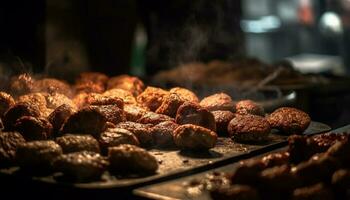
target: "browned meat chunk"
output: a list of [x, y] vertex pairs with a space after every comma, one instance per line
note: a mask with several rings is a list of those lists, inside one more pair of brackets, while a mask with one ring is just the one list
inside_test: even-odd
[[334, 196], [330, 188], [327, 188], [324, 184], [320, 183], [314, 185], [301, 188], [295, 189], [292, 195], [292, 200], [333, 200], [334, 198]]
[[185, 88], [177, 87], [170, 89], [169, 93], [174, 93], [178, 95], [182, 101], [188, 101], [199, 104], [199, 100], [197, 96], [191, 91]]
[[19, 145], [16, 150], [15, 158], [20, 167], [26, 171], [34, 173], [47, 171], [51, 170], [51, 165], [52, 161], [62, 154], [62, 149], [58, 144], [53, 141], [32, 141]]
[[69, 117], [63, 125], [61, 131], [63, 133], [73, 133], [88, 134], [92, 134], [95, 138], [99, 138], [100, 133], [104, 131], [106, 127], [106, 122], [108, 121], [103, 113], [101, 113], [99, 109], [92, 107], [87, 107], [80, 110]]
[[52, 93], [45, 96], [46, 98], [46, 107], [49, 109], [53, 110], [60, 106], [64, 104], [68, 105], [73, 108], [76, 109], [76, 106], [73, 101], [66, 96], [66, 95], [58, 93]]
[[164, 90], [160, 88], [152, 87], [148, 86], [140, 95], [137, 96], [137, 102], [141, 104], [143, 106], [150, 109], [151, 111], [155, 112], [161, 105], [165, 98], [169, 93], [169, 92]]
[[243, 100], [238, 102], [237, 101], [236, 108], [236, 113], [242, 115], [249, 114], [263, 116], [265, 115], [264, 108], [262, 106], [251, 100]]
[[18, 119], [24, 116], [40, 117], [41, 115], [39, 108], [37, 106], [27, 103], [17, 103], [8, 110], [5, 114], [3, 118], [3, 122], [4, 124], [5, 130], [10, 130], [8, 131], [14, 130], [14, 126], [17, 120]]
[[124, 111], [117, 106], [119, 105], [114, 104], [112, 105], [107, 105], [95, 106], [91, 106], [89, 107], [95, 108], [99, 110], [107, 120], [107, 121], [112, 123], [114, 124], [118, 124], [118, 123], [126, 121], [126, 117]]
[[72, 134], [69, 134], [56, 138], [56, 143], [60, 145], [63, 151], [64, 154], [69, 153], [83, 151], [88, 151], [93, 152], [100, 153], [99, 143], [96, 139], [89, 135], [80, 135]]
[[91, 83], [98, 84], [104, 86], [107, 84], [108, 78], [105, 74], [97, 72], [82, 72], [76, 79], [76, 83]]
[[8, 94], [4, 92], [0, 92], [0, 118], [2, 118], [7, 110], [15, 104], [15, 102], [11, 95]]
[[230, 96], [224, 93], [218, 93], [207, 97], [201, 100], [200, 105], [210, 111], [223, 110], [227, 110], [233, 112], [235, 111], [235, 106]]
[[144, 84], [139, 78], [127, 75], [119, 75], [121, 76], [111, 77], [109, 80], [107, 84], [107, 89], [112, 89], [116, 88], [121, 89], [128, 91], [130, 91], [135, 97], [142, 93], [145, 88], [145, 86]]
[[275, 128], [282, 131], [287, 134], [302, 134], [304, 130], [306, 130], [309, 125], [311, 121], [311, 120], [308, 114], [300, 110], [293, 108], [285, 107], [281, 107], [276, 110], [268, 116], [268, 120], [272, 128]]
[[33, 105], [34, 105], [39, 108], [41, 115], [47, 117], [49, 113], [49, 111], [47, 108], [46, 96], [49, 95], [46, 93], [32, 93], [24, 95], [23, 95], [18, 98], [17, 103], [27, 103]]
[[184, 102], [178, 95], [174, 93], [170, 93], [169, 95], [165, 96], [163, 101], [159, 108], [156, 111], [156, 113], [161, 114], [167, 115], [174, 118], [176, 117], [176, 114], [178, 109]]
[[225, 200], [229, 199], [246, 200], [259, 200], [261, 199], [257, 190], [247, 185], [232, 185], [232, 186], [224, 188], [220, 188], [216, 190], [210, 192], [210, 196], [215, 200]]
[[125, 129], [133, 133], [137, 138], [142, 146], [147, 146], [153, 143], [153, 140], [151, 130], [152, 125], [150, 124], [142, 124], [134, 122], [129, 122], [123, 122], [116, 125], [117, 128], [120, 128]]
[[50, 122], [43, 118], [37, 118], [29, 116], [23, 116], [17, 120], [14, 126], [14, 129], [20, 133], [21, 133], [24, 138], [28, 141], [37, 140], [46, 140], [52, 137], [52, 134], [53, 128]]
[[173, 135], [174, 131], [179, 125], [172, 121], [166, 121], [158, 124], [151, 129], [154, 143], [157, 147], [164, 148], [170, 148], [175, 146]]
[[25, 73], [11, 78], [9, 88], [10, 94], [16, 97], [22, 95], [30, 93], [33, 89], [34, 79], [28, 74]]
[[137, 103], [136, 99], [132, 94], [130, 91], [128, 91], [121, 89], [111, 89], [106, 91], [102, 94], [105, 96], [107, 96], [111, 98], [118, 98], [123, 99], [123, 100], [126, 105], [131, 104], [136, 105]]
[[36, 92], [56, 93], [57, 93], [69, 96], [67, 97], [72, 97], [73, 94], [69, 84], [61, 80], [59, 80], [52, 78], [43, 78], [45, 79], [36, 80], [33, 85], [33, 91]]
[[126, 129], [118, 128], [112, 128], [108, 129], [102, 133], [99, 139], [99, 141], [103, 154], [107, 154], [109, 146], [110, 147], [112, 147], [117, 146], [123, 144], [129, 144], [138, 146], [141, 144], [140, 143], [136, 136], [131, 132]]
[[121, 174], [125, 173], [130, 173], [143, 174], [154, 173], [158, 170], [158, 163], [155, 157], [150, 154], [145, 150], [139, 147], [133, 145], [127, 144], [123, 144], [116, 147], [109, 148], [108, 156], [110, 163], [110, 168], [113, 173]]
[[174, 141], [176, 145], [180, 148], [185, 149], [195, 149], [193, 150], [209, 149], [214, 147], [216, 143], [217, 139], [217, 134], [214, 132], [210, 130], [203, 127], [190, 124], [184, 124], [186, 125], [182, 125], [175, 129], [174, 134]]
[[24, 144], [26, 142], [25, 140], [21, 134], [17, 132], [0, 132], [0, 167], [9, 166], [14, 164], [15, 162], [15, 153], [17, 148], [20, 144]]
[[211, 112], [214, 116], [215, 121], [216, 125], [216, 130], [217, 134], [223, 136], [227, 136], [228, 134], [228, 128], [227, 128], [229, 123], [234, 117], [235, 115], [230, 111], [223, 111], [217, 110], [219, 111], [213, 111]]
[[76, 92], [79, 93], [102, 93], [106, 90], [105, 89], [104, 85], [99, 84], [91, 82], [88, 82], [84, 83], [80, 83], [76, 84], [73, 86]]
[[48, 119], [52, 125], [53, 127], [53, 133], [55, 137], [59, 136], [59, 132], [62, 126], [66, 120], [67, 119], [75, 112], [75, 109], [66, 104], [63, 104], [55, 109], [49, 116]]
[[326, 153], [328, 157], [331, 157], [335, 159], [339, 162], [340, 162], [341, 166], [345, 168], [349, 168], [350, 166], [350, 162], [349, 158], [350, 152], [350, 140], [346, 139], [347, 140], [338, 141], [328, 149]]
[[54, 170], [57, 171], [62, 172], [67, 179], [72, 181], [79, 182], [88, 182], [93, 181], [100, 180], [102, 175], [106, 170], [108, 168], [109, 162], [99, 154], [94, 152], [83, 151], [81, 152], [76, 152], [63, 155], [59, 156], [58, 158], [54, 160], [53, 165]]
[[184, 104], [180, 106], [177, 112], [176, 119], [176, 123], [181, 125], [184, 124], [191, 124], [201, 126], [209, 129], [213, 131], [216, 131], [216, 125], [214, 115], [206, 109], [201, 107], [197, 104], [196, 104], [189, 102], [185, 102]]
[[121, 109], [125, 108], [124, 107], [124, 103], [122, 99], [118, 97], [108, 96], [101, 94], [92, 94], [87, 96], [87, 104], [92, 105], [115, 105]]
[[156, 125], [162, 122], [167, 121], [172, 121], [174, 120], [170, 117], [166, 115], [154, 113], [155, 112], [147, 112], [147, 113], [143, 115], [140, 119], [137, 120], [138, 123], [147, 124], [151, 124]]
[[257, 142], [266, 141], [268, 138], [269, 134], [271, 130], [270, 126], [268, 122], [265, 118], [259, 116], [253, 115], [236, 115], [236, 117], [232, 119], [229, 123], [228, 128], [228, 132], [232, 139], [239, 142]]
[[143, 108], [140, 107], [136, 105], [133, 105], [129, 104], [124, 107], [124, 113], [125, 111], [127, 121], [130, 121], [135, 122], [140, 119], [143, 115], [145, 115], [148, 111]]

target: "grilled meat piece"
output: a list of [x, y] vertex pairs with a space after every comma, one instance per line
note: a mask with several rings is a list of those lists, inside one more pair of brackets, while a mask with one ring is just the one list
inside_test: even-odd
[[173, 118], [170, 117], [166, 115], [154, 113], [155, 112], [147, 112], [147, 113], [143, 115], [140, 119], [137, 120], [138, 123], [147, 124], [151, 124], [156, 125], [162, 122], [167, 121], [173, 121]]
[[211, 112], [214, 116], [215, 121], [216, 125], [216, 131], [218, 135], [223, 136], [227, 136], [228, 134], [228, 128], [227, 128], [229, 123], [234, 117], [235, 115], [230, 111], [223, 111], [219, 110], [217, 111], [213, 111]]
[[85, 151], [100, 153], [100, 149], [98, 141], [96, 139], [89, 135], [88, 135], [67, 134], [62, 136], [55, 139], [56, 143], [60, 145], [62, 149], [65, 154], [74, 152]]
[[172, 93], [174, 93], [178, 95], [182, 101], [188, 101], [199, 104], [199, 100], [197, 96], [191, 91], [185, 88], [177, 87], [173, 87], [175, 88], [171, 88], [169, 92]]
[[234, 140], [240, 142], [257, 142], [266, 141], [268, 138], [269, 134], [271, 130], [270, 126], [267, 120], [264, 118], [260, 116], [252, 115], [236, 115], [229, 123], [228, 128], [228, 132], [230, 136]]
[[91, 83], [98, 84], [104, 86], [106, 85], [108, 80], [108, 76], [102, 73], [96, 72], [82, 72], [84, 73], [80, 73], [78, 77], [77, 77], [75, 81], [77, 84], [84, 83]]
[[74, 90], [75, 88], [76, 93], [102, 93], [106, 90], [105, 89], [104, 85], [99, 84], [91, 82], [87, 82], [83, 83], [78, 83], [73, 86]]
[[49, 112], [50, 112], [47, 107], [46, 96], [49, 94], [45, 93], [32, 93], [24, 95], [23, 95], [18, 98], [17, 103], [26, 103], [37, 106], [39, 108], [41, 115], [45, 117], [48, 116]]
[[263, 116], [265, 115], [264, 108], [262, 106], [251, 100], [243, 100], [238, 102], [237, 101], [236, 108], [236, 113], [242, 115], [249, 114]]
[[77, 182], [88, 182], [93, 181], [100, 180], [102, 175], [106, 170], [108, 168], [109, 162], [98, 153], [86, 151], [76, 152], [62, 155], [53, 161], [53, 169], [56, 171], [62, 172], [67, 179]]
[[107, 120], [107, 121], [112, 123], [114, 124], [118, 124], [118, 123], [126, 121], [126, 117], [124, 111], [117, 106], [119, 105], [114, 104], [112, 105], [108, 105], [94, 106], [90, 106], [90, 107], [98, 109]]
[[15, 102], [12, 96], [4, 92], [0, 92], [0, 118], [2, 118], [7, 110], [11, 107], [15, 105]]
[[105, 96], [107, 96], [111, 98], [119, 98], [124, 100], [125, 105], [131, 104], [136, 105], [137, 103], [136, 99], [130, 91], [128, 91], [121, 89], [111, 89], [106, 91], [102, 94]]
[[277, 109], [272, 113], [267, 118], [272, 128], [275, 128], [287, 134], [302, 134], [304, 130], [306, 130], [309, 125], [311, 121], [311, 120], [308, 114], [300, 110], [294, 108], [286, 107], [282, 107]]
[[176, 145], [180, 148], [185, 149], [195, 149], [193, 150], [209, 149], [214, 147], [216, 143], [217, 139], [217, 134], [214, 132], [206, 128], [199, 126], [191, 124], [184, 124], [186, 125], [181, 125], [177, 128], [174, 131], [174, 141]]
[[101, 94], [92, 94], [87, 96], [87, 104], [92, 105], [102, 106], [103, 105], [115, 105], [119, 108], [122, 109], [124, 108], [124, 104], [123, 99], [122, 99], [118, 97], [114, 97], [108, 96]]
[[11, 131], [14, 130], [14, 126], [17, 120], [18, 119], [24, 116], [40, 117], [41, 115], [39, 108], [35, 105], [28, 103], [16, 103], [14, 106], [10, 107], [10, 108], [5, 114], [3, 118], [3, 122], [4, 124], [5, 130]]
[[45, 96], [46, 98], [46, 107], [49, 109], [53, 110], [60, 106], [65, 104], [68, 105], [73, 108], [76, 109], [76, 106], [74, 102], [69, 98], [66, 95], [58, 93], [52, 93]]
[[164, 121], [154, 126], [151, 130], [154, 143], [157, 147], [164, 148], [174, 147], [175, 145], [174, 141], [173, 136], [174, 131], [179, 125], [172, 121]]
[[31, 92], [32, 92], [33, 88], [34, 80], [29, 74], [25, 73], [17, 76], [12, 77], [10, 81], [9, 87], [9, 91], [13, 96], [17, 97], [21, 95], [27, 94]]
[[158, 163], [155, 157], [147, 152], [147, 151], [139, 147], [133, 145], [127, 144], [123, 144], [116, 147], [109, 148], [108, 156], [110, 163], [110, 170], [114, 173], [121, 174], [125, 173], [147, 174], [156, 172], [158, 168]]
[[292, 200], [331, 200], [335, 199], [333, 193], [330, 188], [327, 188], [324, 184], [320, 183], [317, 184], [301, 188], [299, 188], [295, 189], [292, 195]]
[[138, 103], [154, 112], [160, 107], [163, 102], [165, 98], [169, 93], [169, 92], [164, 90], [160, 88], [152, 87], [148, 86], [140, 95], [137, 96], [137, 101]]
[[186, 102], [180, 106], [177, 112], [176, 119], [175, 118], [176, 123], [181, 125], [184, 124], [191, 124], [201, 126], [209, 129], [213, 131], [216, 131], [216, 125], [214, 115], [206, 109], [196, 104], [190, 102]]
[[53, 93], [57, 93], [61, 94], [66, 95], [69, 97], [72, 97], [73, 93], [71, 89], [69, 84], [61, 80], [56, 79], [52, 78], [45, 78], [38, 80], [34, 81], [33, 86], [33, 92], [38, 92]]
[[46, 140], [52, 137], [53, 128], [50, 122], [47, 120], [43, 118], [37, 118], [29, 116], [23, 116], [17, 120], [14, 126], [14, 129], [20, 133], [27, 141], [38, 140]]
[[104, 114], [97, 108], [93, 107], [87, 107], [80, 110], [73, 114], [66, 120], [61, 129], [61, 133], [71, 133], [88, 134], [92, 134], [95, 138], [99, 138], [100, 133], [104, 131], [106, 127], [106, 124], [108, 120], [106, 119]]
[[26, 171], [34, 173], [41, 172], [46, 172], [51, 170], [51, 165], [52, 161], [62, 154], [62, 149], [58, 144], [53, 141], [33, 141], [18, 145], [16, 151], [15, 158], [20, 167]]
[[178, 95], [174, 93], [170, 93], [169, 95], [165, 96], [163, 101], [159, 108], [155, 111], [157, 112], [155, 113], [162, 114], [175, 118], [178, 109], [184, 102]]
[[123, 122], [116, 125], [116, 128], [120, 128], [125, 129], [133, 133], [137, 138], [142, 146], [147, 146], [153, 144], [153, 140], [151, 130], [152, 125], [150, 124], [144, 124], [133, 122], [132, 122], [126, 121], [128, 122]]
[[124, 110], [126, 117], [127, 121], [130, 121], [135, 122], [141, 118], [144, 115], [148, 112], [147, 110], [143, 108], [136, 105], [128, 104], [130, 105], [125, 105]]
[[339, 162], [340, 162], [340, 165], [345, 168], [349, 168], [350, 166], [350, 161], [349, 157], [350, 153], [350, 141], [349, 139], [345, 139], [345, 140], [338, 141], [328, 149], [326, 153], [328, 157], [331, 157], [335, 159]]
[[21, 134], [17, 132], [0, 132], [0, 167], [9, 166], [14, 164], [15, 162], [15, 153], [17, 148], [20, 144], [24, 144], [26, 142], [25, 140]]
[[55, 137], [59, 136], [59, 132], [62, 126], [66, 120], [67, 119], [75, 112], [75, 109], [70, 106], [66, 104], [63, 104], [55, 109], [48, 117], [48, 119], [52, 125], [53, 127], [53, 133]]
[[109, 146], [110, 147], [112, 147], [117, 146], [123, 144], [129, 144], [138, 146], [141, 144], [140, 143], [136, 136], [131, 132], [126, 129], [120, 128], [109, 128], [100, 135], [99, 141], [103, 154], [107, 154]]
[[112, 89], [116, 88], [125, 90], [131, 92], [135, 97], [142, 93], [145, 88], [145, 86], [144, 84], [139, 78], [127, 75], [121, 75], [119, 76], [111, 77], [108, 82], [107, 85], [107, 89]]
[[227, 110], [233, 112], [235, 112], [235, 107], [234, 103], [229, 95], [224, 93], [216, 93], [201, 100], [200, 105], [201, 106], [209, 110], [210, 111], [223, 110]]

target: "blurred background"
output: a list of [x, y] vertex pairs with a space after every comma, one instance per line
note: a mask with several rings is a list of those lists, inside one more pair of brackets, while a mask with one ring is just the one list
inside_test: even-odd
[[348, 77], [350, 70], [350, 0], [342, 0], [197, 0], [193, 1], [183, 0], [126, 0], [122, 1], [104, 0], [97, 1], [89, 0], [52, 0], [48, 1], [42, 0], [31, 1], [16, 0], [3, 3], [0, 9], [0, 70], [2, 79], [20, 73], [26, 72], [70, 80], [82, 71], [99, 71], [111, 76], [125, 73], [139, 76], [149, 83], [165, 87], [173, 85], [180, 85], [194, 90], [202, 96], [218, 90], [227, 92], [237, 99], [250, 98], [263, 101], [280, 99], [282, 104], [291, 104], [309, 112], [313, 119], [337, 126], [348, 124], [350, 116], [350, 82]]

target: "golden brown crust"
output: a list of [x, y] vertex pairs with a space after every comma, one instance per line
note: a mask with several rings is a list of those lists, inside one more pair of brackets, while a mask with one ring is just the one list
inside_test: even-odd
[[244, 100], [237, 102], [236, 107], [236, 113], [241, 115], [250, 114], [262, 116], [266, 115], [265, 114], [263, 107], [255, 102], [251, 100]]
[[4, 92], [0, 92], [0, 118], [2, 118], [6, 111], [15, 104], [15, 101], [11, 95]]
[[227, 129], [229, 122], [233, 119], [235, 115], [232, 112], [228, 111], [222, 111], [218, 110], [220, 111], [213, 111], [211, 112], [214, 116], [215, 121], [216, 125], [217, 134], [223, 136], [227, 136], [228, 134]]
[[60, 145], [63, 151], [64, 154], [69, 153], [83, 151], [88, 151], [93, 152], [100, 153], [99, 143], [98, 143], [96, 139], [89, 135], [65, 134], [67, 135], [55, 138], [56, 143]]
[[155, 112], [159, 114], [163, 114], [174, 118], [176, 117], [176, 114], [178, 109], [184, 102], [178, 95], [174, 93], [171, 93], [165, 97], [162, 103], [158, 109]]
[[157, 125], [158, 124], [165, 121], [173, 121], [174, 119], [166, 115], [156, 113], [152, 112], [148, 112], [142, 116], [139, 120], [137, 120], [138, 123], [147, 124]]
[[142, 146], [148, 146], [152, 144], [153, 144], [153, 140], [151, 130], [152, 124], [143, 124], [134, 122], [126, 121], [128, 122], [123, 122], [116, 125], [116, 128], [121, 128], [126, 129], [131, 132], [137, 137], [139, 141]]
[[107, 89], [110, 89], [117, 88], [125, 90], [131, 92], [135, 97], [142, 93], [145, 88], [145, 86], [143, 82], [138, 78], [133, 76], [125, 75], [119, 75], [121, 76], [111, 77], [109, 80], [107, 84]]
[[173, 87], [175, 88], [171, 88], [169, 92], [171, 93], [175, 93], [176, 94], [184, 101], [189, 101], [195, 103], [199, 103], [199, 99], [196, 94], [189, 90], [185, 88], [179, 87]]
[[210, 111], [221, 110], [227, 110], [233, 112], [235, 111], [235, 107], [231, 97], [227, 94], [223, 93], [217, 93], [212, 95], [211, 95], [201, 100], [200, 105]]
[[137, 97], [137, 102], [143, 106], [150, 109], [150, 110], [154, 112], [155, 111], [159, 108], [164, 100], [164, 99], [169, 93], [168, 91], [162, 90], [164, 89], [149, 86], [139, 95]]

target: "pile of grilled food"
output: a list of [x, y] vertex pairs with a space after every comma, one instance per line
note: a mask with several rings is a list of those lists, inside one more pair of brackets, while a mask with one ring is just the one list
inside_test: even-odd
[[0, 145], [0, 166], [4, 168], [14, 166], [19, 166], [21, 171], [35, 175], [47, 174], [58, 172], [68, 180], [75, 182], [89, 182], [101, 180], [101, 175], [108, 170], [111, 174], [122, 175], [128, 174], [145, 175], [156, 174], [160, 163], [146, 150], [150, 148], [158, 148], [162, 149], [173, 148], [195, 151], [206, 151], [216, 145], [218, 136], [227, 137], [238, 143], [261, 142], [267, 140], [272, 129], [276, 129], [285, 134], [300, 134], [310, 125], [310, 117], [304, 112], [294, 108], [284, 107], [276, 110], [270, 114], [266, 114], [260, 105], [250, 100], [244, 100], [234, 103], [230, 96], [224, 93], [216, 93], [201, 100], [190, 90], [178, 87], [167, 90], [150, 86], [146, 87], [139, 78], [126, 75], [111, 77], [95, 72], [87, 72], [79, 75], [73, 84], [52, 78], [35, 78], [27, 74], [22, 74], [12, 77], [5, 89], [0, 94], [0, 110], [1, 122]]
[[288, 140], [289, 144], [286, 151], [275, 153], [271, 153], [265, 156], [240, 162], [238, 166], [231, 170], [231, 172], [216, 172], [208, 174], [204, 179], [190, 181], [187, 186], [187, 190], [189, 194], [194, 195], [193, 191], [197, 191], [196, 196], [201, 193], [210, 195], [212, 199], [247, 199], [251, 200], [260, 199], [291, 199], [295, 200], [318, 199], [349, 199], [349, 195], [348, 191], [350, 184], [350, 139], [347, 133], [338, 134], [332, 133], [327, 133], [310, 137], [296, 135], [290, 136]]

